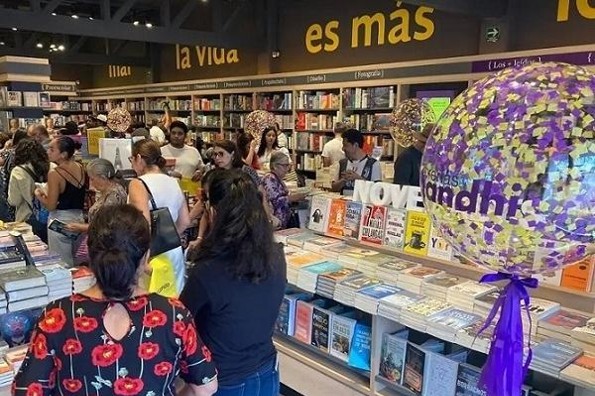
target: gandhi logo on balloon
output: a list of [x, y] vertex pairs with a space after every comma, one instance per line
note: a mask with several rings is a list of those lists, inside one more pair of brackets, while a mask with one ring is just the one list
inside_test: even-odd
[[476, 83], [457, 98], [440, 118], [427, 143], [422, 161], [421, 180], [425, 206], [443, 235], [460, 254], [473, 262], [497, 271], [526, 276], [555, 270], [586, 257], [595, 235], [595, 75], [580, 67], [555, 63], [529, 65], [521, 69], [506, 69]]

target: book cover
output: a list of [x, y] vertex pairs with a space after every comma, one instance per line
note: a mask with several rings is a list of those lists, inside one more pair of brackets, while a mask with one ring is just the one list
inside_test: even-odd
[[372, 330], [370, 325], [363, 321], [358, 321], [355, 326], [352, 341], [353, 339], [352, 346], [349, 352], [348, 365], [363, 370], [370, 371], [371, 348], [372, 340]]
[[40, 286], [44, 286], [46, 283], [44, 275], [39, 270], [33, 266], [25, 266], [25, 267], [17, 269], [2, 271], [0, 274], [0, 286], [4, 291], [8, 292]]
[[432, 322], [427, 324], [430, 326], [437, 325], [454, 329], [457, 331], [472, 325], [478, 322], [481, 322], [485, 319], [481, 316], [474, 314], [455, 308], [451, 308], [431, 316], [427, 321]]
[[132, 141], [129, 139], [123, 139], [101, 138], [99, 141], [99, 157], [109, 160], [113, 164], [116, 171], [123, 170], [132, 169], [132, 167], [129, 159], [131, 155], [132, 145]]
[[294, 337], [304, 343], [309, 344], [311, 343], [312, 317], [313, 307], [311, 303], [304, 301], [299, 300], [296, 304], [296, 315]]
[[403, 383], [406, 388], [418, 395], [422, 394], [424, 378], [425, 357], [426, 353], [419, 347], [410, 343], [407, 346]]
[[549, 339], [540, 343], [533, 348], [534, 363], [543, 362], [560, 370], [566, 367], [582, 353], [582, 349], [569, 345], [561, 341], [554, 339]]
[[311, 207], [310, 216], [308, 224], [308, 228], [313, 231], [323, 233], [326, 231], [329, 220], [329, 215], [332, 198], [328, 196], [324, 195], [316, 195], [312, 197], [311, 203]]
[[46, 108], [52, 107], [51, 106], [51, 100], [50, 93], [48, 92], [39, 92], [39, 98], [40, 106]]
[[384, 240], [384, 245], [390, 247], [398, 249], [403, 249], [404, 243], [406, 219], [406, 211], [403, 209], [395, 209], [391, 207], [388, 208]]
[[40, 107], [39, 98], [39, 93], [37, 92], [23, 92], [23, 105], [26, 107]]
[[466, 364], [460, 364], [458, 370], [456, 384], [455, 396], [488, 396], [487, 392], [479, 387], [479, 381], [481, 373], [479, 369], [470, 365]]
[[333, 312], [339, 312], [344, 308], [338, 305], [337, 306], [326, 309], [319, 306], [314, 306], [312, 316], [312, 324], [311, 345], [316, 347], [328, 353], [329, 351], [330, 329]]
[[457, 379], [459, 363], [441, 354], [428, 352], [426, 359], [426, 368], [424, 378], [423, 390], [422, 395], [426, 396], [445, 395], [453, 395], [455, 391]]
[[427, 255], [430, 257], [439, 259], [447, 261], [451, 261], [453, 257], [453, 252], [452, 248], [448, 242], [439, 234], [438, 228], [432, 225], [431, 227], [428, 251]]
[[575, 264], [565, 267], [562, 272], [561, 286], [585, 292], [590, 292], [593, 278], [595, 256], [590, 256]]
[[372, 130], [376, 132], [382, 132], [389, 131], [390, 129], [390, 120], [391, 114], [374, 114], [373, 119], [372, 126]]
[[22, 105], [22, 93], [18, 91], [8, 91], [7, 99], [8, 98], [7, 103], [8, 107], [21, 107]]
[[380, 284], [369, 287], [362, 290], [358, 291], [359, 294], [369, 297], [373, 299], [379, 300], [385, 297], [399, 293], [403, 290], [394, 286], [383, 284]]
[[391, 382], [398, 384], [402, 384], [403, 374], [404, 369], [406, 352], [408, 343], [406, 339], [393, 334], [384, 333], [383, 336], [383, 340], [381, 350], [381, 355], [379, 371], [379, 375]]
[[405, 238], [404, 251], [407, 253], [423, 256], [427, 256], [430, 232], [430, 219], [427, 213], [414, 210], [407, 211], [407, 219], [405, 231]]
[[379, 245], [383, 243], [387, 208], [383, 206], [366, 205], [364, 206], [361, 223], [359, 239], [364, 242], [367, 242]]
[[561, 309], [561, 310], [549, 316], [539, 323], [541, 325], [545, 328], [549, 328], [561, 332], [570, 331], [575, 328], [585, 326], [589, 319], [589, 317], [580, 313], [576, 312], [572, 312], [565, 309]]
[[279, 310], [279, 314], [274, 329], [286, 335], [293, 336], [295, 323], [295, 314], [296, 304], [298, 300], [305, 300], [309, 299], [309, 295], [305, 293], [298, 293], [292, 294], [285, 295], [283, 299]]
[[355, 313], [353, 310], [352, 312], [338, 315], [333, 315], [331, 321], [331, 347], [330, 354], [346, 362], [348, 362], [354, 330], [357, 322], [355, 318], [354, 319]]
[[362, 214], [363, 204], [359, 202], [347, 201], [346, 208], [346, 213], [344, 225], [344, 236], [349, 238], [358, 239], [360, 228], [360, 222]]
[[88, 154], [94, 156], [99, 156], [99, 145], [100, 139], [106, 138], [106, 134], [104, 128], [99, 127], [97, 128], [93, 128], [87, 129], [87, 142]]
[[583, 384], [585, 387], [590, 388], [595, 387], [595, 357], [588, 355], [583, 355], [578, 358], [570, 365], [561, 372], [561, 378], [569, 380], [571, 382], [577, 382]]
[[344, 199], [336, 198], [331, 201], [327, 234], [338, 237], [342, 237], [344, 230], [345, 219], [347, 203]]
[[368, 107], [373, 109], [382, 108], [387, 108], [391, 107], [390, 104], [390, 96], [391, 96], [390, 92], [392, 89], [392, 87], [381, 87], [369, 88], [369, 98]]

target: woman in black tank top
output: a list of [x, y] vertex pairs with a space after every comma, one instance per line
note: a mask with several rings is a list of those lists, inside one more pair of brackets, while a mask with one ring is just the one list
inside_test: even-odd
[[48, 150], [48, 156], [50, 160], [58, 165], [55, 169], [50, 171], [48, 177], [47, 189], [36, 189], [35, 194], [41, 202], [50, 212], [48, 224], [48, 241], [49, 249], [59, 254], [68, 266], [72, 266], [74, 254], [79, 239], [76, 234], [65, 234], [52, 230], [57, 223], [51, 224], [55, 220], [64, 223], [83, 222], [83, 211], [86, 189], [86, 176], [83, 166], [74, 161], [73, 157], [76, 149], [80, 147], [71, 137], [61, 136], [51, 141]]

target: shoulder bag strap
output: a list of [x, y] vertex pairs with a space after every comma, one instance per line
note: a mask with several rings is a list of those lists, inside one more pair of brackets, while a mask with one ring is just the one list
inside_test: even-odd
[[149, 196], [151, 203], [153, 209], [151, 210], [156, 210], [157, 208], [157, 206], [155, 202], [152, 194], [148, 186], [145, 181], [140, 178], [137, 178], [144, 186]]
[[32, 170], [27, 167], [19, 165], [18, 167], [22, 169], [32, 178], [34, 182], [39, 182], [36, 180], [38, 180], [35, 174]]

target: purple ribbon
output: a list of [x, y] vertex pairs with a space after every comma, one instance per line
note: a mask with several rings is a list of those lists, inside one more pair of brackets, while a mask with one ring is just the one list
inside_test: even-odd
[[[520, 278], [515, 275], [500, 272], [496, 274], [486, 274], [481, 278], [480, 283], [491, 283], [506, 280], [510, 281], [502, 291], [491, 310], [485, 323], [478, 334], [480, 334], [490, 326], [499, 311], [500, 317], [495, 327], [487, 360], [483, 368], [480, 380], [480, 389], [485, 390], [487, 396], [520, 396], [522, 392], [522, 386], [532, 358], [532, 351], [530, 347], [530, 337], [532, 325], [529, 311], [530, 297], [526, 288], [536, 288], [538, 284], [537, 278]], [[529, 319], [529, 335], [527, 360], [523, 363], [523, 351], [524, 347], [523, 326], [521, 312], [521, 302], [524, 302], [526, 312]]]

